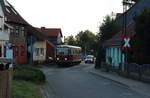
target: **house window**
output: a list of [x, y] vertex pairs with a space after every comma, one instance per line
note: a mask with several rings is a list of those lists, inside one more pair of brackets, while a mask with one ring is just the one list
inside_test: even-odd
[[14, 48], [14, 56], [17, 57], [18, 55], [19, 50], [17, 46], [15, 47]]
[[36, 56], [44, 56], [44, 48], [36, 48]]
[[10, 29], [10, 35], [14, 35], [14, 29]]
[[36, 56], [39, 56], [39, 48], [36, 48]]
[[16, 36], [19, 36], [19, 28], [20, 27], [16, 26], [15, 33]]
[[21, 27], [21, 30], [22, 36], [25, 36], [25, 31], [24, 27]]
[[40, 51], [40, 56], [44, 56], [44, 48], [41, 48]]
[[6, 49], [7, 49], [5, 45], [4, 47], [4, 57], [6, 57]]

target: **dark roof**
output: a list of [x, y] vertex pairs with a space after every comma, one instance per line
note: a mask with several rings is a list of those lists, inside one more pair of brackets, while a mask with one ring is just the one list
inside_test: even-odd
[[[119, 32], [110, 39], [105, 41], [103, 45], [103, 47], [108, 47], [115, 46], [119, 46], [120, 47], [122, 45], [123, 39], [125, 36], [121, 30], [120, 32]], [[129, 25], [128, 23], [126, 35], [127, 37], [131, 37], [135, 35], [136, 32], [134, 31], [135, 25], [136, 24], [132, 21]]]
[[33, 35], [37, 37], [35, 38], [38, 38], [40, 40], [45, 40], [45, 37], [43, 33], [37, 30], [37, 29], [30, 25], [26, 26], [26, 27], [28, 34], [32, 34]]
[[40, 27], [42, 28], [37, 28], [38, 31], [42, 32], [45, 36], [50, 37], [55, 37], [59, 35], [60, 34], [62, 38], [62, 33], [60, 28], [50, 28]]
[[14, 8], [11, 4], [6, 1], [2, 0], [0, 0], [1, 6], [2, 4], [2, 9], [4, 13], [4, 14], [7, 19], [6, 21], [12, 23], [20, 24], [24, 25], [28, 25], [28, 24], [21, 16]]

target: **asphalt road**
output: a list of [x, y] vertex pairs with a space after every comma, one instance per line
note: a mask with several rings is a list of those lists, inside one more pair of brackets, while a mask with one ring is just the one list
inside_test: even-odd
[[64, 68], [60, 68], [54, 67], [48, 68], [46, 67], [42, 69], [45, 74], [47, 79], [47, 83], [44, 86], [42, 91], [45, 98], [149, 98], [130, 89], [124, 85], [119, 84], [113, 81], [105, 79], [99, 76], [95, 75], [92, 74], [85, 70], [88, 67], [92, 65], [86, 64], [86, 65], [82, 63], [81, 65], [70, 67]]

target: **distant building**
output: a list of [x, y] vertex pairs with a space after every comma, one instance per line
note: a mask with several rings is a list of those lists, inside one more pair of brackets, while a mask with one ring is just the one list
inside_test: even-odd
[[33, 53], [33, 61], [36, 62], [41, 63], [47, 61], [53, 61], [54, 59], [55, 54], [55, 50], [56, 46], [47, 40], [42, 40], [44, 41], [36, 41], [34, 44], [35, 51]]
[[44, 36], [44, 35], [35, 28], [32, 26], [30, 25], [26, 27], [27, 31], [27, 60], [29, 63], [33, 63], [33, 54], [35, 51], [34, 43], [36, 43], [38, 41], [43, 41], [45, 37]]
[[46, 39], [53, 43], [53, 44], [57, 45], [62, 44], [62, 38], [63, 36], [60, 28], [50, 28], [40, 27], [42, 28], [38, 28], [36, 29], [43, 33], [46, 37]]
[[28, 62], [32, 63], [36, 62], [41, 63], [47, 61], [54, 60], [55, 55], [55, 51], [56, 45], [51, 42], [52, 41], [47, 40], [47, 36], [42, 32], [43, 31], [37, 30], [38, 29], [31, 26], [28, 26], [27, 29], [27, 38], [28, 54], [27, 52], [28, 56]]

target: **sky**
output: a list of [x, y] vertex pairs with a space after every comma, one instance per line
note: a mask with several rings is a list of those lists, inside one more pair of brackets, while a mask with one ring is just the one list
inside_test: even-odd
[[37, 27], [57, 28], [61, 28], [63, 35], [64, 36], [75, 35], [81, 31], [87, 30], [87, 29], [93, 32], [98, 32], [98, 28], [106, 15], [111, 14], [111, 12], [117, 13], [121, 13], [122, 11], [122, 0], [6, 0], [10, 3], [14, 6], [14, 7], [26, 21], [32, 25], [32, 26]]

